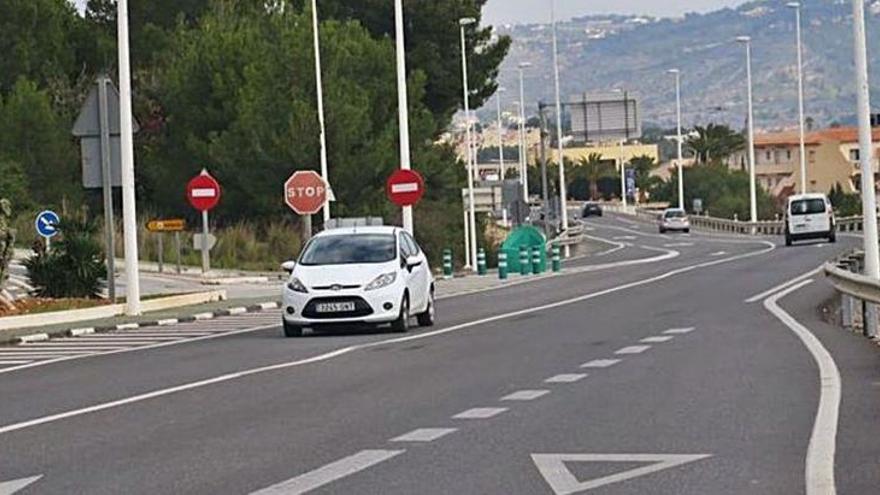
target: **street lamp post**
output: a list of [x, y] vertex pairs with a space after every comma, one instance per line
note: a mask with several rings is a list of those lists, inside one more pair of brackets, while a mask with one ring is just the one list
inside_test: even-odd
[[628, 201], [627, 197], [626, 182], [625, 164], [624, 155], [624, 145], [626, 141], [625, 139], [621, 139], [618, 143], [619, 147], [619, 165], [620, 169], [621, 191], [621, 202], [625, 212], [627, 211]]
[[[409, 138], [408, 105], [405, 54], [404, 21], [404, 15], [402, 0], [395, 0], [395, 32], [397, 77], [399, 120], [400, 168], [406, 170], [411, 169], [410, 143]], [[412, 206], [404, 206], [402, 210], [403, 228], [412, 234], [414, 229]]]
[[[555, 87], [555, 94], [557, 137], [559, 180], [560, 207], [561, 213], [561, 225], [562, 231], [567, 231], [569, 226], [568, 221], [568, 215], [566, 198], [567, 192], [565, 177], [564, 160], [562, 138], [562, 109], [560, 93], [559, 59], [558, 54], [557, 27], [556, 23], [555, 8], [556, 0], [551, 0], [551, 19], [553, 34], [553, 55]], [[570, 256], [570, 247], [566, 244], [564, 248], [564, 254], [566, 258]]]
[[[317, 108], [319, 125], [320, 159], [321, 174], [328, 189], [330, 186], [328, 171], [325, 123], [323, 95], [319, 32], [319, 25], [317, 9], [317, 0], [312, 0], [311, 8], [312, 12], [316, 82]], [[323, 218], [325, 225], [330, 219], [330, 202], [329, 200], [324, 203], [323, 210]]]
[[[865, 275], [875, 280], [880, 279], [880, 253], [878, 253], [878, 233], [874, 171], [874, 158], [871, 126], [870, 121], [870, 100], [864, 10], [864, 0], [853, 0], [854, 55], [856, 68], [856, 78], [858, 110], [859, 146], [862, 197], [865, 262]], [[871, 332], [876, 330], [875, 324]]]
[[677, 144], [678, 194], [678, 208], [684, 210], [685, 207], [684, 200], [683, 165], [683, 155], [682, 151], [683, 143], [681, 117], [681, 92], [680, 88], [681, 72], [679, 69], [671, 69], [667, 72], [675, 76], [676, 100], [677, 132], [676, 140]]
[[467, 67], [467, 58], [465, 28], [468, 26], [476, 23], [476, 19], [472, 18], [461, 18], [459, 22], [461, 42], [462, 71], [463, 81], [464, 108], [466, 123], [466, 144], [468, 159], [468, 196], [469, 200], [468, 219], [467, 229], [470, 234], [470, 258], [473, 270], [476, 270], [477, 250], [476, 228], [474, 194], [474, 176], [476, 165], [474, 161], [471, 131], [468, 76]]
[[519, 90], [520, 96], [519, 107], [520, 111], [519, 120], [519, 170], [523, 192], [523, 200], [528, 203], [528, 192], [529, 188], [528, 184], [527, 153], [525, 118], [524, 85], [524, 69], [528, 68], [533, 65], [529, 62], [523, 62], [518, 65], [519, 75]]
[[505, 178], [506, 169], [504, 159], [504, 130], [502, 122], [501, 103], [501, 96], [507, 89], [503, 87], [498, 87], [496, 94], [497, 121], [498, 129], [498, 136], [499, 142], [498, 146], [499, 158], [499, 171], [500, 179], [502, 182]]
[[803, 66], [802, 57], [801, 2], [788, 2], [787, 6], [795, 10], [796, 16], [796, 32], [797, 54], [798, 88], [799, 131], [801, 187], [801, 194], [807, 193], [806, 158], [805, 153], [805, 127], [804, 104]]
[[[133, 140], [133, 120], [131, 102], [131, 81], [127, 0], [117, 0], [117, 22], [120, 104], [120, 142], [124, 237], [126, 284], [126, 314], [132, 316], [141, 314], [139, 275], [135, 186]], [[112, 278], [115, 274], [107, 274]], [[108, 253], [112, 257], [115, 253]]]
[[752, 79], [751, 62], [751, 38], [747, 36], [736, 37], [736, 41], [745, 45], [746, 51], [747, 93], [747, 109], [748, 115], [747, 120], [748, 144], [750, 187], [750, 221], [754, 224], [757, 220], [756, 191], [756, 173], [754, 136], [753, 109]]

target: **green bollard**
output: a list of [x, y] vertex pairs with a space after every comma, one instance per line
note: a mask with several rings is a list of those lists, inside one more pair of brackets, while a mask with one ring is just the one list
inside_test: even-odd
[[541, 247], [537, 246], [533, 246], [532, 251], [532, 270], [533, 274], [541, 274]]
[[485, 250], [481, 247], [478, 252], [477, 258], [478, 262], [478, 275], [482, 276], [486, 275], [487, 271], [486, 258]]
[[508, 272], [507, 253], [501, 250], [498, 254], [498, 269], [499, 279], [504, 280], [508, 278]]
[[520, 246], [520, 254], [519, 258], [520, 266], [520, 274], [524, 276], [529, 274], [531, 270], [529, 259], [528, 246]]
[[552, 268], [553, 272], [561, 272], [561, 261], [560, 248], [557, 244], [552, 247]]
[[448, 249], [444, 249], [443, 256], [443, 279], [453, 279], [453, 268], [452, 253], [451, 249], [447, 248]]

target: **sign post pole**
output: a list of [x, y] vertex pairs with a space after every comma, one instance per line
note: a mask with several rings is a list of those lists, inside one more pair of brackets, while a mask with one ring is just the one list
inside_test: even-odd
[[163, 263], [164, 249], [163, 240], [164, 234], [160, 233], [159, 232], [158, 237], [158, 272], [163, 274]]
[[310, 240], [312, 236], [312, 214], [307, 214], [302, 216], [303, 242], [306, 242]]
[[180, 231], [175, 232], [175, 239], [176, 261], [176, 274], [180, 274], [182, 270], [181, 263], [181, 250]]
[[108, 93], [107, 86], [109, 81], [106, 75], [102, 75], [98, 79], [101, 159], [103, 201], [105, 225], [106, 256], [108, 291], [110, 301], [116, 303], [115, 264], [115, 225], [113, 207], [113, 197], [111, 167], [111, 155]]
[[208, 211], [203, 209], [202, 213], [203, 233], [201, 254], [202, 266], [202, 273], [205, 274], [210, 270], [210, 266], [209, 229]]

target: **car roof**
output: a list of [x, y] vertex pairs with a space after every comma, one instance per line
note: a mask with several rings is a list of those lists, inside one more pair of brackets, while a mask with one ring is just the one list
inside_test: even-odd
[[356, 226], [354, 227], [344, 227], [328, 229], [317, 234], [315, 237], [333, 236], [340, 235], [373, 234], [380, 234], [393, 235], [402, 229], [395, 226]]
[[790, 203], [794, 201], [800, 200], [815, 199], [827, 199], [826, 195], [822, 193], [808, 193], [806, 194], [798, 194], [789, 196], [788, 201]]
[[680, 208], [668, 208], [664, 210], [664, 213], [669, 212], [676, 212], [681, 211], [683, 212], [684, 210]]

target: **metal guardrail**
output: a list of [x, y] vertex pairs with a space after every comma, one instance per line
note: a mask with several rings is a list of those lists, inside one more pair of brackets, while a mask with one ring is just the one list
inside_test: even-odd
[[871, 338], [876, 338], [878, 334], [878, 305], [880, 305], [880, 281], [862, 274], [864, 267], [864, 253], [860, 251], [852, 251], [824, 264], [824, 274], [841, 296], [842, 322], [845, 327], [858, 328], [860, 321], [864, 336]]

